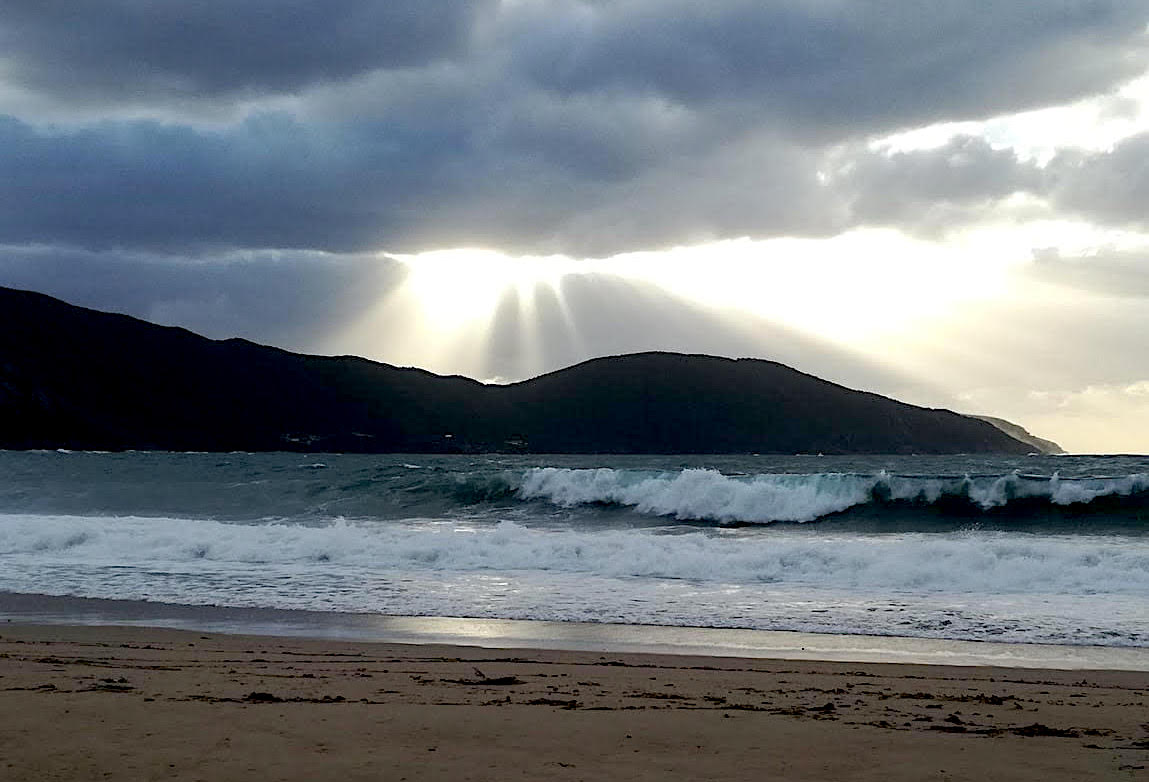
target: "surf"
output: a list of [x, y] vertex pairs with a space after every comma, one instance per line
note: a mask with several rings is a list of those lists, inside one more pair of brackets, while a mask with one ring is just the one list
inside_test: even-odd
[[835, 473], [727, 475], [712, 469], [686, 469], [678, 471], [631, 471], [610, 469], [572, 469], [545, 467], [528, 470], [517, 492], [525, 500], [542, 500], [567, 508], [588, 505], [616, 505], [632, 508], [639, 513], [688, 520], [704, 520], [727, 524], [807, 523], [837, 517], [872, 518], [887, 510], [894, 517], [910, 510], [934, 516], [1030, 520], [1041, 517], [1077, 517], [1093, 514], [1149, 522], [1149, 472], [1107, 477], [1072, 477], [1028, 475], [1017, 472], [983, 475], [901, 475], [880, 471], [874, 474]]

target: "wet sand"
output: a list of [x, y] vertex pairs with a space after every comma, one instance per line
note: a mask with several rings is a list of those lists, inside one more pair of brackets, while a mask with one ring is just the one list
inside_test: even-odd
[[1120, 670], [1149, 672], [1149, 648], [1016, 643], [741, 629], [430, 616], [405, 616], [174, 604], [156, 602], [68, 597], [0, 592], [0, 623], [9, 621], [27, 624], [116, 625], [169, 628], [214, 633], [277, 636], [416, 645], [471, 646], [499, 649], [533, 649], [853, 662], [868, 662], [1074, 670]]
[[0, 624], [0, 780], [176, 779], [183, 780], [502, 780], [506, 779], [1069, 780], [1149, 779], [1149, 673], [833, 662], [392, 644], [222, 634], [147, 627]]

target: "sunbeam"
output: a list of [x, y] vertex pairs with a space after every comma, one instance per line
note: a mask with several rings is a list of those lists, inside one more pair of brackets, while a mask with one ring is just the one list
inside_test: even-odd
[[[977, 412], [992, 408], [1026, 420], [1033, 406], [1008, 404], [1020, 386], [1071, 394], [1061, 363], [1045, 360], [1043, 347], [1054, 333], [1063, 349], [1076, 355], [1086, 349], [1080, 335], [1062, 325], [1059, 312], [1078, 320], [1101, 305], [1034, 277], [1034, 248], [1043, 236], [1082, 253], [1102, 241], [1118, 249], [1135, 246], [1134, 239], [1112, 231], [1099, 234], [1077, 223], [1042, 221], [1018, 226], [987, 225], [936, 242], [888, 230], [855, 231], [827, 239], [738, 240], [595, 259], [513, 256], [489, 250], [461, 249], [379, 257], [402, 271], [389, 275], [376, 307], [330, 339], [331, 352], [351, 352], [393, 364], [499, 382], [518, 381], [598, 356], [657, 350], [768, 358], [799, 367], [827, 379], [925, 405]], [[1069, 418], [1042, 424], [1053, 436], [1080, 436]], [[1117, 389], [1139, 380], [1094, 362]], [[1106, 337], [1113, 345], [1125, 338], [1117, 334]]]
[[515, 257], [488, 250], [454, 249], [419, 254], [391, 256], [407, 266], [408, 274], [404, 286], [405, 292], [419, 303], [421, 327], [429, 333], [449, 336], [457, 333], [489, 328], [494, 313], [506, 294], [514, 292], [527, 308], [539, 287], [553, 288], [562, 277], [575, 271], [573, 261], [557, 257]]
[[[856, 231], [828, 240], [783, 239], [764, 241], [739, 240], [653, 252], [625, 254], [597, 260], [561, 257], [516, 257], [485, 250], [451, 250], [395, 256], [408, 270], [400, 295], [413, 301], [420, 332], [429, 340], [447, 343], [489, 335], [499, 311], [505, 324], [513, 307], [516, 320], [524, 330], [537, 320], [542, 292], [571, 330], [577, 329], [562, 291], [564, 281], [577, 276], [610, 277], [658, 289], [693, 305], [728, 312], [733, 317], [754, 316], [820, 339], [855, 346], [871, 346], [911, 332], [921, 332], [929, 322], [942, 319], [958, 304], [997, 299], [1005, 289], [1009, 269], [1028, 257], [1012, 246], [996, 252], [989, 242], [971, 236], [961, 250], [907, 237], [895, 231]], [[955, 257], [960, 254], [964, 271], [955, 274]]]

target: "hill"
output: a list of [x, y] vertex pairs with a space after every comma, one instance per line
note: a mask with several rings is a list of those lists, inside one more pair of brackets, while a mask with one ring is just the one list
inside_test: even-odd
[[80, 308], [41, 294], [0, 288], [0, 448], [24, 448], [382, 452], [756, 453], [1026, 453], [1033, 448], [986, 422], [945, 410], [926, 409], [842, 387], [770, 361], [667, 353], [646, 353], [596, 359], [519, 383], [501, 386], [373, 362], [360, 358], [301, 355], [239, 339], [211, 340], [180, 328], [159, 326], [127, 316]]
[[1003, 419], [984, 415], [974, 415], [973, 417], [990, 423], [1013, 438], [1029, 445], [1031, 451], [1046, 454], [1053, 454], [1057, 455], [1067, 453], [1058, 443], [1035, 436], [1019, 425]]

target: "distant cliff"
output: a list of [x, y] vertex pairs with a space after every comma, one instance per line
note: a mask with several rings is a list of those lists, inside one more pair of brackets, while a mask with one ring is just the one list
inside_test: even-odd
[[988, 422], [1012, 437], [1030, 446], [1033, 452], [1045, 454], [1065, 454], [1066, 452], [1060, 445], [1055, 442], [1035, 436], [1019, 425], [1000, 418], [982, 415], [974, 415], [970, 417]]
[[405, 452], [646, 453], [1027, 453], [1034, 448], [989, 423], [949, 411], [916, 407], [873, 394], [851, 390], [770, 361], [667, 353], [646, 353], [597, 359], [505, 387], [372, 362], [361, 358], [300, 355], [238, 339], [214, 341], [178, 328], [158, 326], [131, 317], [83, 309], [37, 293], [0, 288], [0, 448]]

